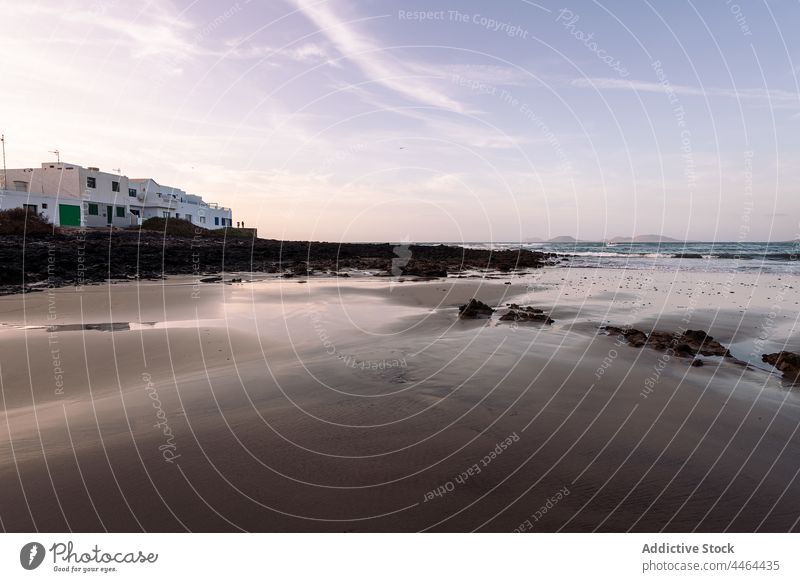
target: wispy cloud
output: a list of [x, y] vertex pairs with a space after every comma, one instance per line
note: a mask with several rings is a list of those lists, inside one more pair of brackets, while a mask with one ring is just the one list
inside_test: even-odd
[[682, 85], [663, 85], [657, 82], [608, 78], [579, 78], [569, 81], [572, 87], [589, 88], [599, 90], [626, 90], [642, 92], [653, 92], [662, 93], [669, 90], [679, 95], [711, 97], [722, 97], [736, 99], [766, 101], [776, 103], [794, 103], [800, 106], [800, 93], [778, 89], [697, 87]]
[[125, 9], [115, 13], [100, 2], [88, 3], [83, 6], [74, 4], [65, 10], [61, 3], [29, 2], [25, 3], [12, 3], [3, 7], [4, 15], [9, 22], [16, 18], [58, 18], [62, 24], [77, 24], [84, 28], [90, 26], [92, 36], [80, 35], [42, 38], [48, 42], [57, 41], [82, 46], [88, 42], [98, 42], [103, 39], [108, 46], [123, 46], [131, 49], [135, 56], [168, 54], [174, 57], [189, 56], [197, 49], [189, 36], [194, 26], [167, 2], [151, 2], [139, 13]]
[[462, 103], [450, 97], [423, 80], [413, 78], [414, 65], [408, 65], [393, 57], [372, 41], [357, 30], [352, 21], [343, 20], [331, 8], [331, 3], [314, 0], [294, 0], [301, 12], [318, 27], [342, 55], [354, 63], [366, 76], [398, 94], [414, 101], [462, 113], [467, 109]]
[[326, 62], [338, 67], [336, 62], [331, 60], [331, 55], [327, 47], [321, 44], [310, 42], [301, 44], [297, 46], [275, 47], [250, 43], [243, 39], [231, 39], [226, 42], [224, 48], [219, 50], [208, 49], [207, 53], [216, 56], [226, 58], [263, 60], [284, 59], [301, 63], [311, 63]]
[[538, 84], [533, 76], [519, 69], [507, 66], [480, 64], [446, 64], [435, 66], [429, 65], [415, 66], [422, 73], [444, 77], [451, 81], [455, 78], [463, 79], [495, 86], [513, 86], [534, 85]]

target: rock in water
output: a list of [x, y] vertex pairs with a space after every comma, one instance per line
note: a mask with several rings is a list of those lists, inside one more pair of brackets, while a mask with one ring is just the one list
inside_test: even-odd
[[466, 304], [459, 307], [459, 317], [465, 319], [473, 319], [485, 317], [490, 318], [494, 311], [491, 307], [475, 298], [473, 298]]
[[639, 330], [631, 328], [624, 329], [622, 328], [611, 326], [606, 326], [604, 329], [611, 335], [621, 335], [626, 339], [628, 344], [633, 347], [643, 347], [647, 342], [647, 335]]
[[731, 355], [729, 350], [712, 337], [703, 331], [693, 330], [687, 330], [681, 338], [684, 344], [688, 346], [690, 350], [695, 353], [692, 355], [715, 356], [720, 356], [727, 357]]
[[513, 304], [508, 304], [509, 310], [499, 318], [501, 321], [532, 322], [543, 323], [550, 325], [555, 322], [551, 318], [540, 309], [534, 308], [529, 306], [523, 307]]
[[641, 331], [633, 328], [622, 328], [611, 326], [605, 326], [604, 329], [610, 334], [622, 335], [626, 339], [628, 344], [634, 347], [642, 347], [646, 345], [655, 350], [665, 352], [671, 350], [675, 355], [684, 357], [707, 356], [717, 356], [730, 357], [731, 355], [728, 349], [704, 331], [694, 330], [688, 330], [684, 332], [669, 333], [664, 331], [654, 330], [648, 335]]
[[800, 382], [800, 354], [784, 351], [775, 353], [762, 355], [762, 361], [771, 365], [783, 373], [784, 379], [796, 383]]

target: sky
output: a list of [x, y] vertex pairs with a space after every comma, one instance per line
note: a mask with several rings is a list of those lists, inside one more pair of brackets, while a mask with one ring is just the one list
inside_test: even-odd
[[0, 0], [5, 25], [0, 40], [0, 131], [5, 134], [8, 167], [36, 167], [58, 149], [63, 160], [180, 187], [233, 209], [235, 221], [258, 227], [260, 237], [299, 240], [358, 241], [512, 241], [568, 235], [590, 240], [655, 233], [691, 240], [762, 241], [800, 239], [800, 43], [795, 30], [800, 18], [800, 2], [643, 0], [606, 2], [312, 0], [176, 0], [130, 1]]

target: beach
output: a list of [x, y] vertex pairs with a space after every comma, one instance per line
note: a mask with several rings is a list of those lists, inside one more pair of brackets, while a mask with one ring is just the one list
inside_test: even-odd
[[[342, 277], [225, 273], [226, 282], [202, 283], [187, 274], [158, 281], [117, 282], [0, 297], [0, 374], [4, 410], [0, 422], [0, 519], [6, 531], [797, 531], [799, 518], [800, 392], [760, 359], [762, 353], [799, 350], [800, 285], [796, 276], [777, 273], [723, 273], [548, 267], [542, 269], [459, 278]], [[602, 328], [607, 325], [673, 333], [680, 329], [703, 330], [730, 350], [731, 357], [681, 357], [647, 347], [634, 347]], [[500, 321], [508, 302], [543, 310], [555, 323]], [[460, 319], [458, 307], [475, 297], [499, 310], [489, 319]]]

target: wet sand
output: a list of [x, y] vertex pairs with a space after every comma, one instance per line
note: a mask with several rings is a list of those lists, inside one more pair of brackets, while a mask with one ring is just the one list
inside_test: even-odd
[[[403, 282], [376, 277], [275, 279], [239, 284], [195, 284], [188, 279], [69, 288], [0, 298], [0, 483], [0, 523], [5, 531], [560, 531], [797, 531], [800, 517], [800, 392], [760, 362], [760, 353], [800, 348], [796, 327], [800, 310], [800, 282], [787, 276], [548, 268], [524, 276]], [[631, 348], [598, 331], [603, 323], [672, 331], [680, 327], [706, 330], [750, 366], [710, 357], [698, 368], [654, 350]], [[457, 306], [474, 296], [496, 307], [512, 301], [541, 308], [557, 321], [551, 325], [459, 320]]]

